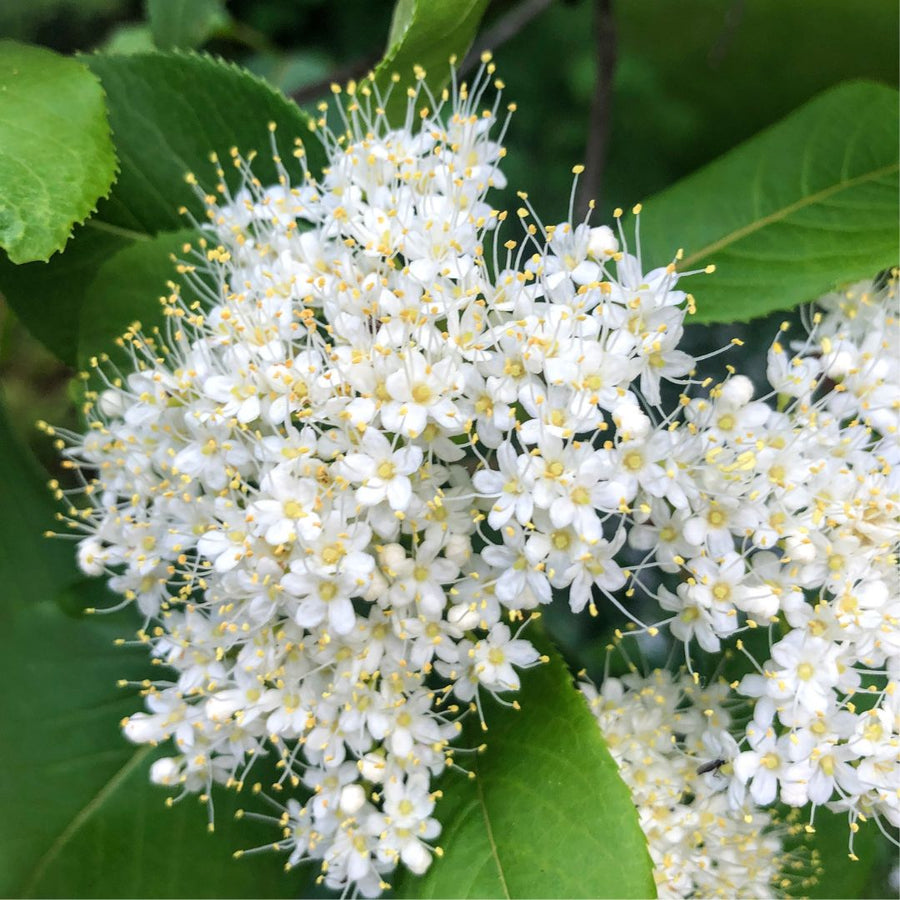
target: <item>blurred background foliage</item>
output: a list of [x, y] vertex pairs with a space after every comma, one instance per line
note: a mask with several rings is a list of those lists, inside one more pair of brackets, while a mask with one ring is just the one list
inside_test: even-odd
[[[499, 207], [518, 207], [515, 190], [524, 190], [546, 223], [568, 217], [572, 166], [584, 160], [599, 69], [595, 10], [610, 9], [612, 28], [606, 30], [606, 63], [613, 71], [605, 162], [597, 190], [598, 222], [607, 220], [614, 206], [631, 207], [770, 125], [825, 88], [847, 79], [862, 78], [897, 86], [900, 41], [896, 0], [606, 0], [491, 0], [475, 49], [492, 48], [510, 100], [518, 104], [505, 139], [509, 152], [504, 168], [510, 187], [492, 202]], [[226, 15], [210, 19], [201, 48], [247, 67], [310, 109], [330, 92], [328, 83], [361, 76], [381, 58], [394, 4], [383, 0], [229, 0]], [[64, 53], [104, 50], [120, 53], [141, 52], [155, 45], [141, 0], [1, 0], [0, 37], [40, 44]], [[51, 443], [33, 429], [37, 418], [68, 426], [76, 424], [73, 375], [24, 330], [0, 299], [0, 391], [14, 430], [52, 473], [56, 465]], [[550, 607], [549, 627], [572, 663], [600, 676], [611, 631], [625, 620], [576, 618]], [[691, 350], [722, 346], [737, 332], [747, 337], [758, 366], [783, 314], [748, 326], [691, 327]], [[857, 896], [878, 896], [885, 867], [877, 867], [870, 883], [846, 888]], [[698, 669], [710, 672], [722, 662], [698, 655]], [[641, 649], [657, 662], [652, 642]]]

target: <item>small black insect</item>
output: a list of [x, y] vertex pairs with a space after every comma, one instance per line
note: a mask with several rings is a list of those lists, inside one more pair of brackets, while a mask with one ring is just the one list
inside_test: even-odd
[[703, 764], [697, 768], [697, 774], [700, 775], [706, 774], [710, 772], [718, 771], [721, 767], [725, 765], [726, 759], [718, 758]]

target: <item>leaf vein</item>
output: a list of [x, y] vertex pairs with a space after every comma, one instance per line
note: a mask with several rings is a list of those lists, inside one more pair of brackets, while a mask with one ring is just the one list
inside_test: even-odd
[[45, 872], [65, 846], [135, 768], [139, 766], [150, 753], [152, 748], [148, 746], [140, 749], [112, 776], [86, 805], [77, 813], [40, 858], [26, 883], [22, 892], [23, 896], [31, 895]]
[[894, 163], [882, 168], [865, 173], [855, 178], [837, 183], [798, 200], [767, 215], [737, 229], [684, 258], [678, 268], [686, 268], [696, 264], [709, 255], [725, 248], [767, 226], [783, 220], [793, 214], [842, 191], [877, 179], [900, 169], [900, 164]]
[[491, 853], [494, 859], [503, 891], [503, 895], [507, 900], [511, 900], [511, 896], [494, 837], [481, 782], [476, 773], [476, 786], [481, 807]]

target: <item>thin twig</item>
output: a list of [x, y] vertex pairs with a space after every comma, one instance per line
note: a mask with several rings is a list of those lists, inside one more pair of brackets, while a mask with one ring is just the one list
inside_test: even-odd
[[587, 212], [590, 200], [600, 201], [600, 189], [606, 162], [610, 126], [614, 75], [617, 52], [617, 40], [615, 22], [612, 11], [612, 0], [594, 0], [594, 29], [596, 53], [596, 83], [590, 111], [587, 142], [584, 161], [585, 169], [579, 182], [575, 213], [580, 216]]
[[335, 69], [325, 78], [303, 86], [288, 94], [291, 99], [300, 106], [314, 101], [330, 93], [330, 86], [336, 83], [342, 85], [352, 80], [359, 80], [365, 77], [371, 71], [378, 61], [381, 54], [377, 52], [369, 54], [365, 57], [345, 64]]
[[494, 51], [517, 35], [521, 31], [533, 20], [551, 6], [554, 0], [526, 0], [500, 17], [490, 28], [477, 37], [460, 67], [460, 74], [465, 75], [477, 66], [484, 51], [489, 50]]

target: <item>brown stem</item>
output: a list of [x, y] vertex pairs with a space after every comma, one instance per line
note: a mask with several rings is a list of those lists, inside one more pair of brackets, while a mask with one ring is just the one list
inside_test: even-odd
[[601, 185], [606, 162], [612, 106], [613, 81], [617, 52], [617, 40], [614, 16], [612, 12], [612, 0], [594, 0], [594, 31], [596, 54], [596, 82], [590, 112], [584, 165], [585, 169], [580, 178], [576, 201], [576, 215], [580, 217], [587, 212], [591, 199], [599, 204]]

